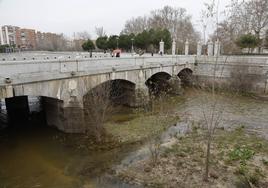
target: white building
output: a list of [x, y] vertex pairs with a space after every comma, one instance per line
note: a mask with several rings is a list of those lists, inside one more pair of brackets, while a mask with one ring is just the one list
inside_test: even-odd
[[16, 43], [16, 30], [19, 28], [15, 26], [4, 25], [6, 26], [0, 26], [0, 44], [3, 45], [15, 45]]

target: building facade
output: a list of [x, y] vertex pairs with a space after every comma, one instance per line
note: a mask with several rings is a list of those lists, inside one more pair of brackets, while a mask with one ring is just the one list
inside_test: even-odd
[[0, 26], [0, 45], [6, 45], [10, 46], [6, 48], [10, 48], [22, 50], [59, 50], [61, 46], [62, 47], [64, 43], [64, 39], [63, 35], [61, 35], [54, 33], [46, 32], [48, 33], [37, 31], [37, 32], [33, 29], [20, 28], [20, 27], [8, 25], [3, 25], [5, 26]]
[[18, 29], [16, 33], [16, 47], [20, 49], [29, 50], [35, 50], [37, 45], [36, 36], [35, 30], [31, 29]]
[[3, 45], [9, 45], [11, 46], [16, 45], [17, 41], [16, 40], [16, 33], [19, 29], [19, 27], [7, 25], [0, 27], [0, 44]]

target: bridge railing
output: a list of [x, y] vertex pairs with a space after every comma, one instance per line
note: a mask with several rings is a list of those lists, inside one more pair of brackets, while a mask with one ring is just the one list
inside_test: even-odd
[[5, 84], [4, 78], [9, 78], [16, 82], [16, 80], [21, 82], [25, 78], [31, 78], [35, 79], [39, 77], [40, 78], [45, 79], [45, 77], [53, 77], [57, 78], [61, 76], [71, 76], [70, 72], [71, 73], [87, 73], [92, 74], [102, 72], [110, 72], [114, 70], [125, 70], [140, 69], [140, 67], [150, 67], [159, 66], [161, 63], [163, 66], [177, 63], [178, 64], [188, 62], [194, 62], [194, 57], [186, 56], [160, 56], [156, 57], [134, 57], [112, 58], [97, 58], [99, 59], [91, 58], [87, 59], [63, 60], [49, 60], [13, 61], [6, 61], [0, 63], [0, 84]]

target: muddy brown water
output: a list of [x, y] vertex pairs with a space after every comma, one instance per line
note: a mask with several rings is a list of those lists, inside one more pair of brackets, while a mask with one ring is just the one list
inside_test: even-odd
[[[8, 130], [0, 132], [0, 188], [96, 188], [138, 188], [139, 186], [126, 184], [118, 179], [108, 174], [112, 174], [113, 169], [120, 168], [120, 165], [128, 165], [135, 161], [139, 160], [149, 155], [141, 152], [146, 146], [130, 147], [129, 146], [104, 152], [80, 152], [60, 143], [56, 136], [60, 133], [52, 128], [42, 127], [26, 129], [13, 131]], [[247, 129], [256, 133], [263, 137], [268, 139], [268, 102], [257, 100], [251, 98], [225, 95], [217, 95], [219, 98], [219, 103], [224, 110], [222, 118], [222, 126], [229, 128], [242, 125]], [[175, 105], [175, 111], [180, 114], [184, 122], [182, 132], [185, 128], [185, 122], [198, 121], [202, 120], [203, 110], [209, 111], [210, 95], [199, 91], [189, 90], [184, 94], [185, 102], [182, 104]], [[172, 128], [162, 135], [171, 134], [177, 129]], [[174, 108], [174, 100], [172, 100], [172, 105]], [[129, 116], [133, 119], [133, 114]]]

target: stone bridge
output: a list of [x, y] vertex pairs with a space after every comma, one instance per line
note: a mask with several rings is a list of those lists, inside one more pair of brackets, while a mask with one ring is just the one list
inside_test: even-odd
[[212, 77], [215, 71], [217, 79], [221, 79], [230, 77], [235, 68], [247, 67], [248, 74], [255, 74], [260, 75], [262, 79], [257, 83], [255, 89], [267, 92], [268, 57], [234, 56], [230, 57], [222, 56], [218, 57], [198, 56], [164, 56], [160, 57], [136, 57], [114, 58], [91, 58], [42, 60], [0, 61], [0, 98], [6, 98], [7, 110], [11, 110], [7, 113], [15, 115], [20, 111], [13, 104], [17, 103], [28, 107], [21, 97], [26, 96], [38, 96], [42, 97], [42, 101], [45, 109], [47, 124], [56, 126], [57, 128], [66, 132], [81, 132], [85, 131], [85, 126], [82, 120], [84, 119], [83, 105], [83, 98], [92, 89], [104, 83], [111, 81], [119, 81], [123, 89], [127, 90], [131, 90], [133, 99], [128, 102], [130, 106], [134, 106], [141, 102], [138, 96], [148, 96], [150, 87], [147, 81], [156, 80], [160, 81], [164, 79], [168, 80], [171, 78], [178, 80], [182, 72], [186, 70], [199, 78], [200, 82], [204, 82]]

